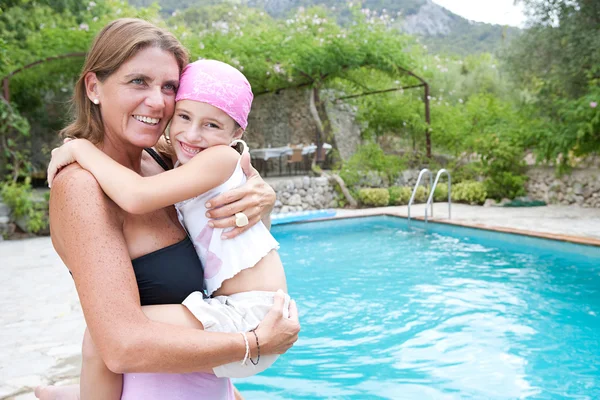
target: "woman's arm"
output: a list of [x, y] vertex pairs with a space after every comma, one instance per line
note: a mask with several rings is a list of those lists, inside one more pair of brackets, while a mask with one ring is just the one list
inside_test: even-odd
[[178, 168], [153, 176], [143, 177], [115, 161], [90, 142], [83, 139], [75, 139], [65, 144], [53, 152], [48, 178], [50, 185], [56, 171], [62, 166], [77, 161], [83, 168], [92, 173], [106, 194], [122, 209], [133, 214], [142, 214], [156, 210], [199, 195], [225, 182], [233, 173], [240, 155], [232, 148], [228, 146], [216, 146], [206, 149], [186, 163]]
[[[271, 224], [270, 214], [274, 206], [276, 198], [276, 194], [272, 187], [263, 180], [255, 169], [250, 165], [250, 157], [248, 153], [243, 153], [241, 160], [241, 166], [247, 178], [247, 182], [238, 188], [230, 190], [210, 200], [206, 207], [212, 210], [209, 211], [209, 217], [214, 219], [213, 223], [216, 228], [223, 228], [234, 227], [236, 228], [223, 234], [223, 237], [227, 239], [235, 237], [242, 233], [261, 220], [269, 228]], [[235, 215], [238, 211], [245, 213], [250, 223], [246, 227], [235, 227]]]
[[[92, 175], [88, 172], [76, 166], [70, 166], [57, 176], [52, 189], [50, 203], [50, 222], [53, 245], [63, 261], [72, 273], [88, 327], [100, 354], [110, 369], [115, 372], [157, 372], [180, 373], [205, 370], [227, 363], [241, 360], [245, 352], [245, 343], [239, 334], [216, 333], [174, 326], [150, 321], [141, 310], [137, 285], [122, 230], [123, 219], [116, 205], [107, 198]], [[291, 319], [285, 319], [275, 307], [260, 325], [261, 351], [267, 354], [283, 353], [296, 341], [299, 328], [296, 308], [291, 306]], [[254, 352], [256, 348], [255, 344], [249, 341]]]

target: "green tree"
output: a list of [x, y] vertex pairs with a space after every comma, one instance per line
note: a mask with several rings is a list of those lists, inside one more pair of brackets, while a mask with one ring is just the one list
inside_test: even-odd
[[80, 71], [83, 58], [73, 58], [30, 65], [44, 59], [87, 50], [94, 36], [107, 22], [119, 17], [132, 16], [141, 17], [160, 23], [157, 8], [136, 9], [118, 0], [98, 0], [86, 2], [71, 0], [12, 0], [2, 4], [0, 11], [0, 80], [8, 77], [11, 105], [3, 101], [1, 112], [2, 126], [0, 132], [0, 172], [10, 172], [12, 179], [37, 173], [43, 174], [49, 153], [44, 137], [54, 137], [54, 132], [64, 126], [64, 116], [69, 114], [66, 109], [73, 84]]
[[597, 139], [600, 135], [597, 121], [600, 116], [600, 108], [591, 106], [599, 102], [600, 68], [600, 2], [592, 0], [521, 0], [528, 12], [530, 28], [512, 45], [505, 56], [514, 79], [529, 92], [528, 103], [524, 105], [531, 119], [537, 119], [537, 127], [530, 136], [530, 142], [535, 143], [539, 159], [552, 162], [558, 161], [562, 169], [569, 166], [574, 155], [584, 156], [598, 151]]
[[406, 47], [407, 38], [391, 29], [386, 21], [378, 22], [370, 20], [356, 9], [352, 9], [354, 22], [346, 27], [341, 27], [325, 8], [312, 8], [302, 11], [286, 20], [275, 20], [262, 11], [245, 8], [234, 9], [217, 6], [201, 10], [204, 15], [195, 25], [186, 25], [194, 20], [189, 15], [199, 15], [198, 10], [188, 9], [168, 21], [190, 50], [193, 57], [215, 58], [237, 66], [248, 77], [256, 94], [298, 87], [306, 87], [312, 91], [310, 107], [320, 132], [318, 142], [333, 141], [333, 135], [327, 118], [322, 90], [337, 80], [356, 83], [356, 70], [377, 70], [390, 76], [399, 76], [411, 62], [410, 54], [402, 50]]

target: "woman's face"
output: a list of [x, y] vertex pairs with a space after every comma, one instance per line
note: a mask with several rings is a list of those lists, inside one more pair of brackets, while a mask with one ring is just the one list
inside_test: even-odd
[[220, 109], [206, 103], [189, 100], [182, 100], [177, 102], [175, 112], [169, 130], [171, 142], [178, 160], [183, 165], [204, 149], [217, 145], [229, 145], [233, 140], [241, 137], [243, 133], [243, 129], [238, 127], [233, 119], [226, 113]]
[[176, 93], [179, 80], [179, 70], [177, 62], [173, 54], [158, 48], [151, 47], [142, 50], [123, 64], [103, 82], [96, 82], [97, 96], [105, 129], [105, 139], [129, 144], [141, 148], [154, 146], [164, 130], [173, 114]]

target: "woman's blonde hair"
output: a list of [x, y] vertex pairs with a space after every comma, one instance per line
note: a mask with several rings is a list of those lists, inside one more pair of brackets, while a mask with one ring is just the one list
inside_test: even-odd
[[187, 51], [183, 46], [171, 33], [148, 22], [140, 19], [122, 18], [111, 22], [105, 26], [95, 39], [87, 56], [81, 73], [75, 87], [72, 102], [73, 121], [59, 133], [64, 137], [86, 138], [94, 143], [102, 143], [104, 136], [104, 129], [99, 107], [91, 102], [87, 96], [85, 77], [88, 72], [94, 72], [100, 82], [103, 82], [123, 64], [140, 51], [147, 48], [156, 47], [173, 54], [178, 64], [180, 73], [188, 62], [189, 58]]

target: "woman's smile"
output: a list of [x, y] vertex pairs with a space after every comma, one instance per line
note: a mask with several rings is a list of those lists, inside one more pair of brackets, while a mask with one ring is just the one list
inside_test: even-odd
[[138, 115], [132, 115], [132, 117], [138, 121], [143, 123], [147, 125], [153, 126], [158, 125], [161, 119], [159, 118], [153, 118], [148, 116]]

